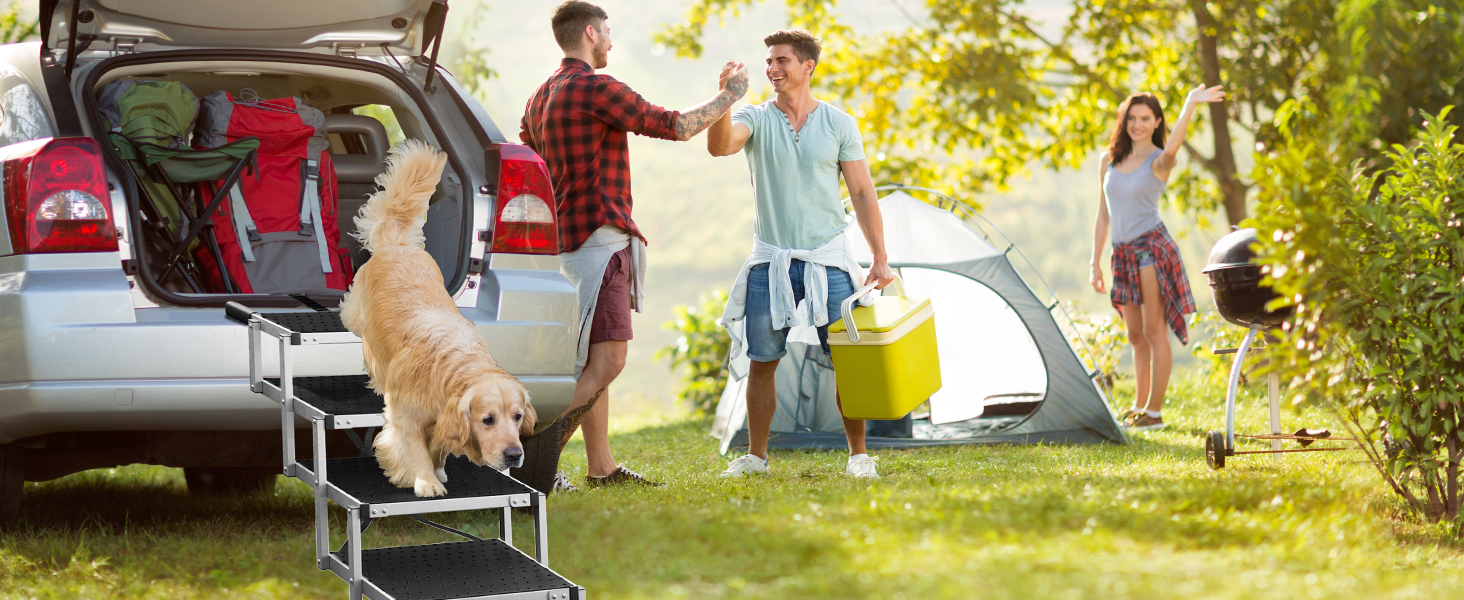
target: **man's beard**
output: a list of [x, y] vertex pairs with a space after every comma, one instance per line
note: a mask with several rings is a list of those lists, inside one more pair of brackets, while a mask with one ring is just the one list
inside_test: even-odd
[[608, 53], [609, 49], [608, 45], [603, 46], [598, 44], [592, 49], [592, 56], [594, 63], [593, 67], [597, 69], [607, 68], [608, 64]]

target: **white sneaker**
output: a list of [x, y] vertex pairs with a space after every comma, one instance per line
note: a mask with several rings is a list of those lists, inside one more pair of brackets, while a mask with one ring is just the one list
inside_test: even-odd
[[723, 477], [737, 477], [754, 473], [768, 473], [768, 464], [766, 460], [751, 454], [747, 454], [730, 462], [728, 468], [718, 476]]
[[573, 485], [565, 474], [561, 471], [556, 473], [552, 489], [553, 492], [558, 492], [565, 493], [578, 491], [578, 487]]
[[857, 478], [879, 478], [877, 471], [877, 458], [867, 455], [850, 456], [847, 465], [846, 472], [849, 476]]

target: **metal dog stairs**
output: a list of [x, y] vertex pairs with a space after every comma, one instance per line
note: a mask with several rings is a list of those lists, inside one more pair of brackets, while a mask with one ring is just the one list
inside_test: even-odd
[[[464, 457], [450, 457], [446, 464], [448, 495], [431, 498], [418, 498], [411, 489], [399, 488], [388, 481], [370, 450], [369, 439], [362, 440], [352, 429], [384, 426], [384, 399], [368, 388], [366, 375], [294, 377], [295, 347], [362, 343], [344, 327], [337, 312], [261, 313], [230, 301], [224, 308], [228, 318], [248, 326], [250, 389], [280, 403], [285, 475], [299, 479], [314, 488], [316, 567], [335, 573], [348, 583], [351, 600], [366, 596], [374, 600], [434, 600], [481, 598], [525, 600], [582, 600], [586, 591], [548, 568], [545, 495], [495, 469], [474, 465]], [[360, 537], [374, 519], [404, 515], [422, 523], [464, 537], [467, 541], [424, 545], [363, 549]], [[497, 508], [500, 512], [498, 538], [483, 539], [424, 519], [419, 514]], [[531, 508], [534, 516], [534, 558], [512, 546], [512, 509]], [[361, 449], [362, 457], [324, 459], [327, 430], [344, 430]], [[346, 543], [336, 551], [330, 549], [327, 500], [343, 507], [347, 514]], [[295, 421], [302, 417], [311, 424], [312, 459], [295, 458]], [[277, 340], [280, 377], [264, 378], [264, 334]]]

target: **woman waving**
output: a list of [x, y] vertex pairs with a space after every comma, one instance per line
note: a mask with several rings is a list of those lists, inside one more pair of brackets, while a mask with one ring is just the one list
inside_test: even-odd
[[1113, 305], [1121, 314], [1133, 352], [1137, 399], [1123, 421], [1130, 430], [1148, 430], [1164, 428], [1161, 411], [1173, 361], [1167, 333], [1172, 330], [1183, 344], [1189, 343], [1185, 315], [1197, 311], [1176, 245], [1159, 216], [1159, 204], [1197, 105], [1225, 100], [1221, 86], [1207, 88], [1203, 84], [1191, 91], [1168, 139], [1162, 104], [1152, 93], [1136, 93], [1123, 102], [1101, 166], [1100, 199], [1095, 225], [1090, 281], [1096, 293], [1106, 292], [1101, 261], [1105, 242], [1111, 233], [1113, 282], [1110, 297]]

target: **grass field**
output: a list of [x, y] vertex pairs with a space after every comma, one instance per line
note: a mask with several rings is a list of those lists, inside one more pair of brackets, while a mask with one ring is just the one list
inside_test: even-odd
[[[839, 453], [778, 452], [770, 476], [731, 482], [715, 478], [725, 462], [699, 422], [619, 423], [612, 442], [629, 465], [669, 484], [665, 488], [594, 490], [550, 497], [550, 565], [598, 598], [1241, 598], [1449, 598], [1464, 593], [1464, 546], [1434, 528], [1405, 519], [1365, 465], [1351, 452], [1237, 458], [1222, 472], [1204, 466], [1200, 433], [1222, 422], [1215, 386], [1191, 378], [1176, 386], [1165, 432], [1136, 435], [1133, 446], [960, 447], [880, 453], [881, 481], [847, 480]], [[28, 484], [22, 530], [0, 537], [0, 598], [339, 598], [345, 585], [312, 565], [310, 495], [306, 486], [282, 479], [274, 494], [239, 499], [189, 497], [178, 469], [136, 466], [78, 474], [45, 484]], [[366, 535], [370, 546], [446, 541], [451, 538], [402, 519], [381, 520]], [[490, 537], [497, 529], [491, 513], [440, 515], [442, 522]], [[1241, 411], [1241, 430], [1261, 430], [1265, 412], [1256, 386]], [[1320, 412], [1288, 412], [1288, 425], [1328, 425]], [[582, 449], [576, 441], [567, 451], [565, 465], [572, 474], [584, 475]], [[521, 548], [529, 548], [528, 520], [515, 523]]]

